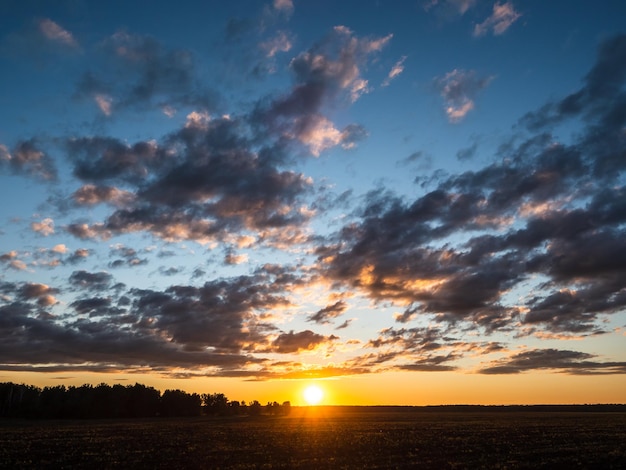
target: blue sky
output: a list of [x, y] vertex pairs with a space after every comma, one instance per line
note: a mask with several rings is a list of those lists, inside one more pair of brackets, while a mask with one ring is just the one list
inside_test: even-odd
[[[454, 397], [455, 402], [471, 402], [496, 379], [504, 388], [518, 377], [552, 382], [564, 395], [547, 398], [538, 385], [527, 401], [623, 401], [624, 395], [600, 395], [593, 384], [619, 391], [626, 373], [626, 258], [624, 173], [626, 169], [626, 6], [622, 3], [460, 0], [325, 2], [277, 0], [224, 2], [4, 2], [0, 9], [0, 186], [4, 203], [0, 210], [0, 368], [2, 377], [51, 383], [70, 380], [181, 380], [180, 388], [195, 389], [203, 380], [222, 378], [234, 393], [245, 385], [319, 379], [370, 384], [371, 396], [351, 398], [355, 402], [434, 403], [438, 398], [382, 397], [375, 392], [390, 376], [408, 390], [426, 381], [440, 391], [452, 380], [471, 382], [472, 392]], [[483, 402], [520, 402], [520, 398], [493, 395]], [[586, 395], [568, 396], [573, 380]]]

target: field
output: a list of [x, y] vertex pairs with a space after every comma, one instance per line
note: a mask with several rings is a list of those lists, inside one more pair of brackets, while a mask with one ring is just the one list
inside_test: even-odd
[[244, 417], [129, 420], [41, 421], [0, 421], [0, 468], [209, 468], [213, 469], [294, 468], [336, 469], [347, 468], [473, 468], [626, 468], [626, 412], [510, 411], [447, 411], [406, 408], [295, 408], [287, 417]]

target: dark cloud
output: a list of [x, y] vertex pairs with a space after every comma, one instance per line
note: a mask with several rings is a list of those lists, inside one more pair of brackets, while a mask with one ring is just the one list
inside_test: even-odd
[[398, 367], [401, 370], [412, 371], [435, 372], [442, 371], [442, 372], [455, 370], [459, 368], [445, 363], [459, 358], [455, 355], [441, 355], [430, 357], [414, 362], [415, 363], [404, 364]]
[[432, 168], [432, 157], [425, 152], [421, 151], [417, 151], [412, 153], [407, 157], [397, 162], [395, 166], [402, 166], [415, 165], [418, 170], [426, 170]]
[[327, 336], [315, 333], [310, 330], [304, 330], [295, 334], [293, 330], [288, 333], [282, 333], [273, 341], [271, 350], [278, 353], [296, 353], [302, 351], [312, 350], [318, 347], [332, 342], [339, 338], [333, 335]]
[[75, 193], [73, 199], [84, 204], [106, 200], [124, 206], [111, 213], [104, 223], [89, 225], [77, 223], [68, 225], [67, 230], [79, 238], [108, 237], [114, 234], [141, 231], [146, 231], [167, 240], [186, 239], [204, 241], [229, 237], [231, 233], [241, 230], [264, 231], [287, 226], [298, 227], [309, 217], [302, 209], [301, 196], [309, 191], [310, 182], [301, 174], [281, 169], [284, 151], [279, 147], [257, 147], [245, 135], [243, 124], [233, 119], [222, 118], [200, 123], [193, 121], [179, 131], [168, 136], [161, 146], [150, 142], [142, 142], [129, 146], [113, 139], [103, 138], [72, 139], [67, 145], [75, 163], [75, 175], [88, 181], [114, 181], [134, 186], [134, 192], [107, 187], [85, 186]]
[[208, 346], [221, 350], [255, 349], [264, 343], [264, 330], [267, 326], [255, 316], [270, 309], [290, 304], [283, 295], [280, 284], [274, 283], [264, 287], [258, 283], [263, 279], [269, 279], [266, 275], [257, 277], [242, 277], [226, 280], [207, 282], [202, 287], [174, 286], [162, 292], [137, 290], [131, 291], [133, 299], [133, 311], [141, 317], [140, 323], [142, 327], [159, 334], [166, 334], [175, 343], [183, 345], [188, 349], [204, 348]]
[[73, 193], [72, 197], [77, 204], [90, 206], [102, 203], [108, 203], [117, 206], [126, 206], [130, 204], [134, 198], [132, 194], [114, 187], [104, 186], [84, 185]]
[[[624, 85], [626, 81], [626, 35], [618, 35], [601, 43], [598, 50], [598, 56], [595, 64], [585, 78], [583, 87], [559, 101], [546, 104], [540, 110], [526, 114], [520, 122], [532, 130], [539, 130], [577, 115], [596, 116], [604, 115], [603, 124], [619, 124], [624, 118], [619, 111], [624, 105]], [[618, 118], [616, 122], [612, 122], [614, 118]]]
[[[502, 160], [478, 170], [450, 176], [439, 175], [431, 192], [410, 201], [383, 190], [369, 192], [357, 217], [316, 249], [321, 271], [336, 283], [364, 293], [377, 302], [403, 306], [405, 311], [395, 318], [406, 324], [425, 314], [436, 321], [471, 329], [511, 331], [520, 324], [555, 332], [596, 333], [603, 330], [601, 316], [622, 311], [624, 307], [623, 279], [626, 275], [623, 244], [625, 215], [623, 179], [626, 147], [623, 130], [626, 125], [626, 100], [622, 99], [626, 73], [622, 73], [623, 37], [610, 39], [601, 46], [597, 63], [587, 77], [585, 87], [548, 111], [555, 113], [569, 101], [567, 115], [583, 117], [581, 130], [569, 143], [561, 142], [544, 128], [527, 136], [518, 135], [497, 151]], [[536, 276], [547, 279], [536, 290], [536, 296], [512, 302], [506, 294]], [[464, 96], [465, 86], [447, 90], [451, 97]], [[562, 110], [554, 116], [564, 119], [566, 113]], [[451, 237], [466, 241], [451, 244]]]
[[323, 324], [328, 323], [330, 319], [336, 318], [342, 315], [347, 309], [347, 305], [345, 301], [340, 300], [332, 304], [327, 306], [313, 314], [308, 317], [306, 321], [314, 322], [319, 324]]
[[94, 298], [83, 299], [72, 302], [70, 305], [77, 313], [82, 314], [87, 314], [90, 316], [99, 316], [106, 315], [110, 313], [109, 307], [111, 306], [111, 299], [109, 298], [94, 297]]
[[41, 179], [47, 181], [55, 181], [57, 178], [57, 170], [53, 158], [42, 150], [40, 148], [40, 144], [34, 139], [24, 141], [20, 141], [10, 153], [5, 146], [0, 145], [0, 169], [6, 168], [15, 174], [28, 176]]
[[[82, 370], [108, 372], [131, 370], [137, 372], [164, 371], [174, 367], [198, 368], [210, 365], [223, 369], [239, 368], [259, 360], [240, 354], [216, 353], [207, 351], [187, 350], [137, 328], [134, 323], [135, 317], [121, 318], [119, 310], [104, 306], [88, 311], [103, 316], [97, 321], [86, 318], [60, 324], [45, 316], [34, 316], [35, 307], [26, 303], [16, 302], [0, 306], [0, 335], [4, 338], [0, 345], [0, 351], [6, 370], [69, 371], [78, 371]], [[76, 303], [76, 307], [88, 309], [90, 305], [102, 303], [93, 298]], [[119, 318], [114, 321], [112, 314]]]
[[357, 38], [347, 27], [337, 25], [329, 35], [309, 50], [296, 56], [290, 64], [296, 83], [289, 93], [259, 105], [253, 116], [253, 121], [263, 129], [268, 129], [284, 138], [297, 141], [309, 148], [310, 152], [316, 155], [329, 148], [340, 145], [348, 149], [368, 134], [362, 126], [352, 124], [339, 131], [323, 112], [334, 102], [341, 99], [353, 102], [369, 90], [367, 80], [362, 77], [362, 68], [367, 65], [368, 56], [381, 50], [391, 39], [392, 35], [379, 38]]
[[[270, 269], [264, 274], [211, 281], [199, 287], [179, 285], [160, 291], [132, 289], [118, 297], [114, 295], [118, 288], [107, 289], [108, 297], [97, 295], [77, 299], [69, 305], [79, 316], [75, 317], [64, 316], [62, 320], [40, 309], [49, 307], [38, 302], [41, 297], [57, 291], [41, 284], [0, 283], [0, 292], [7, 296], [15, 296], [17, 300], [0, 305], [0, 334], [4, 339], [0, 351], [6, 364], [42, 364], [42, 370], [82, 370], [86, 361], [93, 364], [88, 370], [164, 370], [178, 366], [197, 370], [210, 366], [223, 371], [223, 375], [255, 376], [258, 372], [240, 369], [246, 365], [263, 362], [245, 352], [306, 350], [337, 339], [333, 336], [325, 337], [309, 332], [283, 334], [273, 340], [275, 327], [261, 320], [264, 313], [290, 304], [283, 293], [291, 281], [280, 276], [286, 274], [285, 268], [272, 274]], [[97, 292], [112, 283], [112, 277], [106, 273], [91, 273], [76, 270], [69, 281], [87, 291]], [[30, 370], [29, 365], [17, 366], [17, 370]]]
[[105, 115], [110, 115], [116, 110], [131, 108], [146, 108], [155, 107], [162, 108], [193, 107], [205, 109], [212, 109], [218, 100], [215, 93], [201, 84], [198, 78], [194, 58], [191, 52], [183, 49], [168, 49], [152, 37], [133, 34], [121, 30], [100, 43], [100, 64], [93, 70], [86, 72], [77, 84], [76, 97], [93, 99]]
[[546, 349], [537, 349], [521, 352], [495, 362], [490, 366], [483, 368], [479, 372], [483, 374], [513, 374], [536, 370], [552, 370], [574, 375], [603, 374], [624, 374], [626, 370], [626, 362], [603, 362], [591, 360], [596, 356], [586, 353], [568, 350]]
[[391, 328], [382, 329], [377, 339], [371, 340], [367, 343], [366, 347], [373, 348], [384, 348], [393, 347], [399, 354], [412, 353], [422, 353], [441, 349], [446, 341], [450, 341], [452, 338], [446, 338], [440, 330], [436, 328], [426, 328], [417, 327], [408, 329], [404, 328], [399, 329]]
[[159, 268], [159, 273], [166, 276], [174, 276], [184, 271], [184, 269], [180, 267], [168, 267], [162, 266], [160, 267]]
[[115, 268], [125, 266], [135, 267], [138, 266], [146, 265], [148, 262], [147, 258], [140, 258], [138, 252], [132, 248], [119, 244], [111, 247], [110, 254], [111, 257], [120, 257], [114, 260], [109, 263], [109, 266]]
[[[108, 137], [82, 137], [69, 139], [65, 142], [68, 154], [74, 163], [74, 173], [80, 180], [93, 182], [110, 181], [140, 182], [148, 176], [150, 170], [162, 166], [167, 157], [162, 149], [152, 142], [138, 142], [131, 146], [116, 139]], [[105, 188], [98, 188], [91, 186], [80, 188], [74, 196], [78, 203], [87, 203], [95, 197], [102, 200], [107, 194]], [[90, 196], [86, 201], [84, 196]], [[88, 192], [93, 194], [81, 194]]]
[[111, 274], [104, 272], [96, 272], [94, 273], [82, 270], [78, 271], [74, 271], [70, 276], [69, 281], [71, 285], [83, 289], [101, 291], [109, 289], [113, 281], [113, 277]]
[[[338, 145], [349, 148], [368, 133], [362, 126], [351, 124], [340, 130], [321, 112], [340, 95], [355, 99], [366, 91], [366, 81], [360, 76], [368, 56], [378, 51], [389, 41], [390, 37], [370, 39], [356, 37], [346, 27], [337, 27], [325, 40], [307, 52], [296, 57], [291, 66], [297, 81], [289, 94], [258, 105], [250, 116], [213, 118], [203, 113], [191, 113], [185, 126], [158, 142], [138, 142], [132, 145], [107, 137], [74, 138], [67, 141], [66, 146], [77, 177], [89, 183], [78, 189], [71, 198], [80, 206], [106, 202], [119, 207], [102, 222], [90, 224], [78, 222], [67, 225], [65, 230], [82, 239], [107, 238], [117, 234], [144, 231], [169, 241], [187, 239], [202, 242], [232, 240], [232, 234], [243, 231], [266, 238], [278, 238], [274, 243], [282, 244], [296, 237], [312, 214], [303, 201], [303, 196], [311, 191], [311, 181], [302, 174], [286, 169], [289, 141], [298, 140], [316, 154], [327, 148]], [[105, 49], [136, 67], [159, 66], [168, 54], [154, 41], [122, 34], [105, 43]], [[188, 79], [180, 77], [183, 88]]]
[[463, 161], [472, 159], [475, 155], [477, 151], [478, 147], [478, 143], [475, 143], [469, 147], [468, 147], [458, 150], [456, 156], [459, 161]]

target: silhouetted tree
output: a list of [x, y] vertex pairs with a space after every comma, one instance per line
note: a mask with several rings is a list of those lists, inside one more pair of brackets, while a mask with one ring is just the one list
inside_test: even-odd
[[45, 418], [61, 418], [65, 416], [65, 405], [67, 389], [62, 385], [44, 387], [40, 394], [40, 408], [38, 414], [38, 416]]
[[228, 408], [229, 412], [227, 412], [231, 415], [239, 415], [241, 412], [241, 405], [239, 401], [232, 401], [228, 402]]
[[22, 384], [9, 383], [0, 383], [0, 416], [7, 417], [33, 417], [37, 414], [39, 406], [39, 399], [40, 389], [33, 386]]
[[216, 415], [222, 415], [226, 414], [228, 410], [229, 402], [226, 396], [222, 393], [217, 393], [213, 394], [204, 394], [201, 396], [204, 408], [207, 414]]
[[181, 390], [166, 390], [161, 397], [160, 410], [162, 416], [199, 416], [201, 413], [202, 399], [197, 393], [189, 394]]
[[161, 395], [159, 391], [151, 387], [150, 387], [137, 383], [133, 386], [128, 386], [128, 400], [126, 404], [126, 417], [153, 417], [158, 414], [160, 406]]
[[259, 416], [261, 413], [262, 409], [262, 405], [257, 400], [253, 400], [248, 406], [248, 414], [251, 416]]
[[162, 394], [156, 389], [137, 383], [133, 386], [117, 384], [111, 386], [105, 383], [101, 383], [95, 386], [87, 384], [80, 386], [47, 386], [42, 389], [33, 386], [8, 382], [0, 384], [0, 417], [25, 418], [72, 418], [76, 419], [99, 418], [132, 418], [162, 416], [171, 417], [200, 415], [203, 410], [208, 414], [221, 415], [236, 415], [247, 412], [251, 416], [258, 416], [265, 410], [267, 414], [275, 416], [288, 414], [290, 410], [290, 402], [284, 402], [281, 406], [276, 402], [269, 402], [265, 408], [257, 401], [252, 401], [247, 407], [246, 402], [230, 401], [221, 393], [199, 395], [195, 393], [190, 394], [181, 390], [167, 390]]

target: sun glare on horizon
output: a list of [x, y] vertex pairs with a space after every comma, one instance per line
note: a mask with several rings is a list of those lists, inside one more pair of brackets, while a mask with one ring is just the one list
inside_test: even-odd
[[322, 400], [324, 396], [324, 392], [319, 386], [315, 385], [311, 385], [306, 388], [303, 393], [304, 398], [307, 404], [312, 406], [319, 404]]

